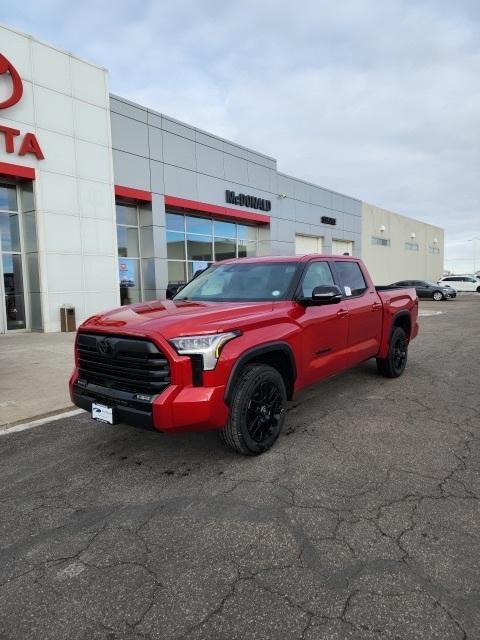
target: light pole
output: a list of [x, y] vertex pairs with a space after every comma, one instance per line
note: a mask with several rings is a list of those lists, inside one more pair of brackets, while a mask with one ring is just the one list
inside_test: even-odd
[[476, 258], [477, 256], [476, 249], [476, 241], [480, 241], [480, 239], [479, 237], [475, 237], [473, 238], [468, 240], [469, 242], [473, 242], [474, 252], [474, 270], [475, 274], [477, 270], [476, 268], [477, 266], [477, 262]]

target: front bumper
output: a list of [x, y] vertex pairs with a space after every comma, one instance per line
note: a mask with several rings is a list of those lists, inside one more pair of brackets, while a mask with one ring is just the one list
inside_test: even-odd
[[133, 393], [99, 386], [94, 384], [78, 385], [78, 371], [75, 368], [69, 383], [72, 402], [77, 406], [91, 413], [92, 402], [96, 402], [113, 408], [116, 422], [153, 430], [169, 432], [194, 431], [204, 431], [221, 428], [226, 424], [228, 417], [228, 408], [224, 401], [225, 387], [202, 387], [171, 385], [150, 400], [140, 399]]

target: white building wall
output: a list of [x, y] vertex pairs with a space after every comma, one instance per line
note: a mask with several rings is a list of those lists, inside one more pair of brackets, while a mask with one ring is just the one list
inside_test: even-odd
[[[400, 215], [370, 204], [362, 203], [362, 256], [372, 276], [374, 283], [378, 285], [384, 285], [406, 279], [426, 279], [435, 281], [443, 275], [444, 255], [444, 232], [442, 228]], [[379, 238], [389, 241], [389, 245], [373, 244], [372, 238]], [[418, 252], [406, 248], [405, 243], [418, 243]]]
[[[24, 96], [16, 105], [0, 111], [0, 124], [35, 134], [45, 156], [45, 160], [37, 160], [31, 153], [21, 157], [17, 155], [21, 137], [16, 138], [15, 153], [6, 153], [4, 144], [0, 144], [0, 162], [13, 163], [36, 168], [35, 192], [44, 331], [58, 331], [60, 327], [60, 307], [64, 304], [74, 304], [78, 322], [102, 309], [111, 308], [119, 303], [111, 136], [107, 71], [4, 26], [0, 26], [1, 53], [15, 66], [23, 81]], [[0, 97], [5, 94], [8, 77], [3, 75], [0, 84]]]

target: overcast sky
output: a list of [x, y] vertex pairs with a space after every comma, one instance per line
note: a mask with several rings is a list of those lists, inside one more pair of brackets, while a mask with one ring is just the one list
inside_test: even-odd
[[1, 4], [0, 21], [110, 69], [110, 91], [277, 158], [279, 170], [445, 228], [447, 266], [461, 272], [473, 270], [474, 244], [477, 250], [477, 270], [480, 266], [480, 4], [479, 0], [388, 0], [308, 0], [168, 0], [117, 1], [26, 0]]

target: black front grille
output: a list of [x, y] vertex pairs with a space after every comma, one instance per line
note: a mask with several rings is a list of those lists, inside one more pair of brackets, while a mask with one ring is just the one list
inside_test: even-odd
[[89, 384], [136, 393], [152, 395], [159, 393], [170, 384], [170, 369], [168, 360], [155, 344], [145, 339], [105, 335], [80, 333], [77, 340], [79, 378]]

